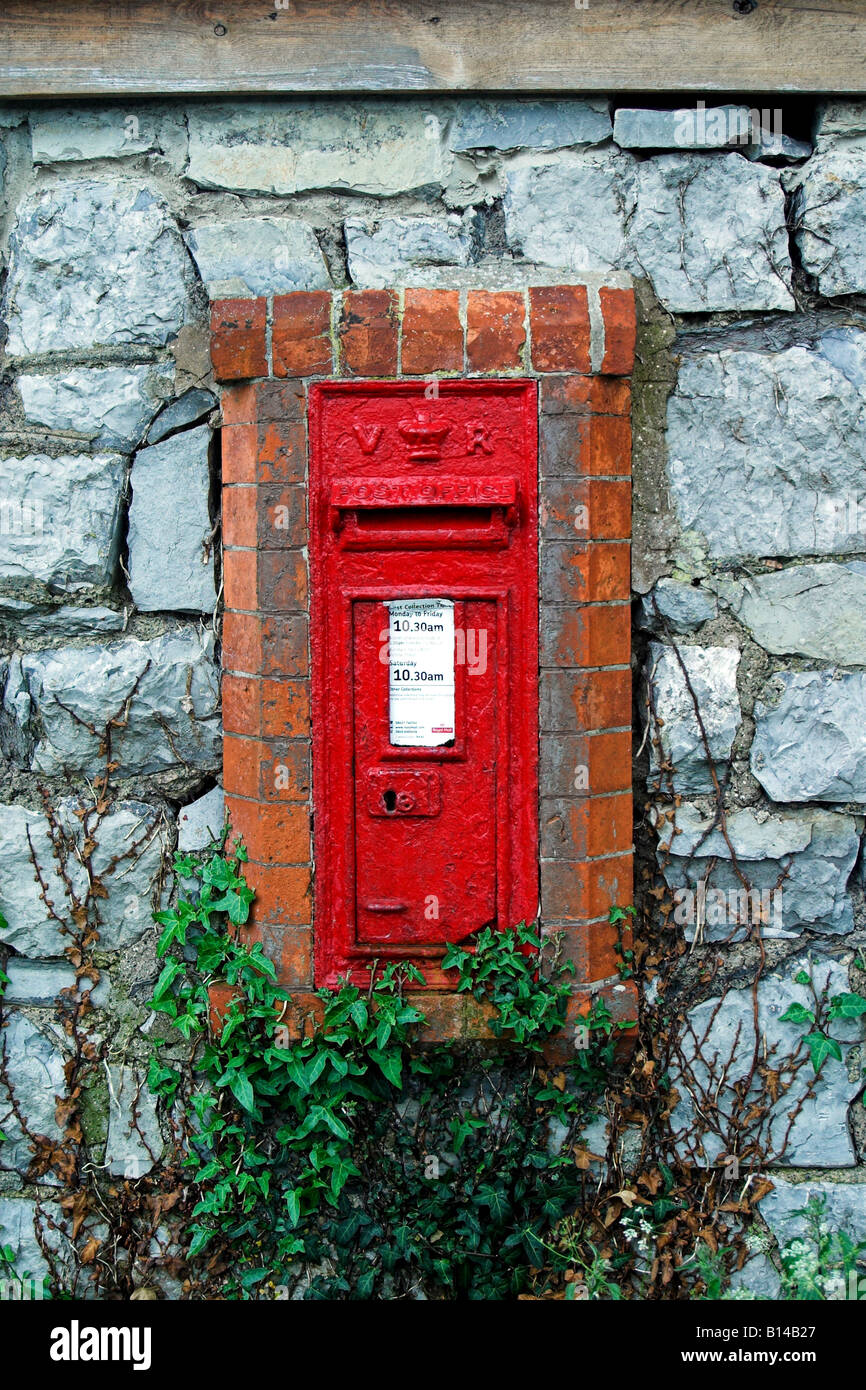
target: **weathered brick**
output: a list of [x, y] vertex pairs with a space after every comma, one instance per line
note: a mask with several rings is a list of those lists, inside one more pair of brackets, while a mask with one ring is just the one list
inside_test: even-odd
[[220, 397], [223, 426], [254, 423], [256, 419], [256, 398], [254, 385], [246, 383], [222, 386]]
[[240, 674], [258, 675], [261, 671], [262, 653], [262, 623], [260, 618], [254, 615], [245, 613], [225, 612], [223, 624], [223, 665], [226, 670]]
[[592, 982], [616, 976], [621, 957], [616, 950], [617, 933], [607, 921], [584, 922], [544, 922], [543, 937], [557, 937], [561, 961], [573, 963], [575, 984]]
[[263, 675], [302, 676], [307, 675], [309, 667], [308, 646], [308, 621], [306, 615], [281, 616], [269, 615], [262, 622], [262, 659], [261, 670]]
[[264, 299], [228, 299], [215, 301], [211, 308], [211, 359], [217, 380], [231, 380], [265, 376], [268, 371], [266, 339], [266, 303]]
[[287, 738], [273, 741], [261, 746], [257, 794], [263, 799], [274, 801], [307, 801], [310, 795], [310, 742], [305, 739], [292, 740]]
[[256, 480], [256, 426], [248, 424], [229, 425], [225, 424], [221, 431], [221, 467], [223, 484], [253, 484]]
[[262, 698], [261, 681], [253, 676], [237, 676], [224, 671], [221, 681], [221, 696], [223, 725], [225, 732], [256, 737], [262, 732], [261, 702]]
[[626, 415], [630, 412], [631, 394], [629, 381], [613, 377], [571, 375], [544, 380], [540, 384], [542, 413], [552, 415], [564, 413]]
[[463, 330], [459, 317], [459, 295], [457, 291], [434, 289], [407, 289], [404, 293], [404, 308], [402, 328], [402, 372], [411, 375], [433, 374], [463, 370]]
[[469, 370], [480, 372], [508, 371], [521, 368], [523, 364], [523, 350], [526, 340], [526, 305], [522, 292], [490, 292], [470, 290], [467, 297], [466, 353]]
[[583, 471], [592, 476], [629, 476], [631, 472], [631, 423], [629, 417], [601, 416], [592, 416], [586, 446], [583, 456]]
[[342, 372], [351, 376], [389, 377], [398, 374], [398, 335], [397, 298], [395, 292], [387, 290], [345, 291], [343, 298], [340, 328], [340, 364]]
[[306, 475], [306, 442], [304, 425], [300, 422], [279, 422], [262, 423], [257, 430], [257, 458], [256, 479], [260, 484], [303, 483]]
[[610, 666], [627, 664], [630, 658], [630, 606], [626, 603], [610, 605], [595, 604], [578, 607], [570, 605], [542, 606], [540, 627], [541, 659], [542, 666], [572, 667], [589, 666]]
[[258, 557], [258, 582], [259, 604], [262, 611], [306, 611], [308, 607], [308, 588], [307, 565], [304, 553], [299, 550], [262, 550]]
[[629, 905], [633, 899], [632, 854], [625, 854], [607, 858], [574, 861], [558, 860], [541, 860], [541, 897], [543, 918], [548, 921], [586, 921], [606, 915], [611, 907]]
[[590, 368], [590, 323], [586, 286], [564, 285], [547, 287], [532, 287], [529, 291], [532, 363], [535, 370], [541, 372], [588, 372]]
[[296, 549], [307, 543], [306, 504], [306, 490], [301, 486], [269, 484], [260, 486], [258, 490], [258, 514], [257, 543], [262, 550], [275, 549]]
[[273, 305], [272, 334], [273, 373], [277, 377], [305, 376], [332, 372], [333, 365], [330, 332], [331, 296], [329, 291], [299, 291], [285, 295], [274, 296]]
[[602, 373], [616, 375], [628, 375], [634, 367], [636, 329], [636, 310], [634, 290], [609, 287], [601, 287], [599, 293], [604, 325], [604, 353], [601, 369]]
[[311, 914], [310, 869], [303, 866], [266, 866], [250, 861], [247, 871], [247, 880], [256, 892], [256, 898], [252, 906], [252, 920], [254, 924], [272, 923], [285, 926], [310, 924]]
[[226, 796], [253, 797], [257, 795], [259, 777], [258, 772], [257, 752], [260, 746], [255, 740], [225, 734], [223, 741], [223, 777]]
[[303, 381], [297, 379], [281, 380], [270, 379], [253, 385], [255, 412], [252, 418], [259, 425], [272, 422], [304, 421], [306, 410], [305, 389]]
[[309, 680], [267, 679], [262, 682], [262, 732], [265, 737], [286, 738], [307, 738], [310, 730], [310, 707]]
[[550, 542], [541, 548], [541, 593], [543, 602], [558, 603], [628, 600], [630, 596], [630, 547], [628, 542], [594, 542], [586, 544]]
[[222, 524], [223, 542], [226, 546], [254, 548], [257, 540], [257, 488], [240, 484], [222, 488]]
[[282, 987], [289, 990], [313, 987], [313, 937], [312, 928], [307, 926], [283, 926], [280, 931], [279, 980]]
[[262, 803], [256, 800], [247, 800], [234, 796], [226, 796], [226, 809], [234, 834], [242, 838], [251, 859], [260, 864], [308, 864], [310, 857], [310, 818], [308, 806], [299, 803], [279, 802]]
[[225, 548], [223, 554], [223, 574], [224, 596], [226, 608], [237, 611], [256, 612], [258, 605], [256, 552], [252, 550], [241, 550]]
[[542, 491], [540, 517], [541, 534], [545, 539], [558, 540], [629, 539], [631, 532], [631, 485], [628, 479], [591, 479], [575, 482], [559, 479], [548, 480]]
[[610, 728], [627, 728], [631, 723], [631, 672], [626, 668], [618, 670], [604, 670], [588, 672], [577, 670], [542, 671], [540, 678], [540, 725], [544, 732], [570, 733]]
[[633, 837], [633, 818], [631, 793], [626, 792], [609, 796], [546, 798], [541, 801], [541, 857], [572, 859], [610, 855], [631, 850]]

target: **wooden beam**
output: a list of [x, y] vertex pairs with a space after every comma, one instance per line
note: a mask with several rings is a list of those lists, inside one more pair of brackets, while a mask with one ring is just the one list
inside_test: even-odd
[[737, 14], [734, 0], [586, 0], [498, 0], [185, 0], [2, 0], [0, 11], [0, 96], [22, 98], [147, 95], [387, 92], [616, 92], [866, 93], [866, 9], [862, 0], [760, 0], [752, 12]]

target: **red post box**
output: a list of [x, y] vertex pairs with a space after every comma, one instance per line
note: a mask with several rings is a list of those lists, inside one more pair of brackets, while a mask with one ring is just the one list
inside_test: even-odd
[[316, 984], [333, 986], [341, 976], [366, 982], [370, 963], [398, 959], [415, 961], [435, 988], [447, 983], [438, 965], [445, 943], [469, 940], [478, 929], [534, 919], [538, 912], [537, 793], [538, 714], [537, 433], [536, 385], [529, 380], [436, 382], [323, 382], [310, 387], [310, 525], [314, 831], [316, 847]]

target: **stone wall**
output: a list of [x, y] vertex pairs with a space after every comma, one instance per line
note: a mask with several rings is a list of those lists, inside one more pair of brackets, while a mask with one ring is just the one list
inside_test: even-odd
[[[68, 1180], [49, 1161], [69, 1122], [61, 1105], [86, 986], [106, 1067], [80, 1107], [80, 1125], [109, 1174], [135, 1179], [159, 1162], [165, 1129], [142, 1082], [154, 1020], [144, 1006], [157, 972], [150, 908], [165, 895], [163, 856], [172, 843], [199, 844], [221, 823], [219, 689], [215, 662], [222, 577], [218, 535], [218, 408], [208, 353], [207, 301], [320, 289], [556, 283], [591, 272], [629, 271], [637, 280], [641, 310], [634, 404], [634, 572], [637, 648], [647, 675], [638, 700], [636, 783], [648, 789], [637, 845], [646, 867], [676, 891], [699, 884], [781, 891], [781, 909], [765, 925], [763, 947], [731, 917], [682, 921], [681, 937], [699, 937], [672, 986], [703, 1050], [737, 1059], [753, 1026], [751, 982], [765, 953], [759, 996], [762, 1036], [796, 1047], [801, 1028], [781, 1020], [804, 961], [832, 992], [863, 987], [862, 836], [866, 803], [864, 417], [866, 248], [866, 106], [840, 101], [755, 123], [742, 109], [643, 112], [601, 101], [399, 100], [156, 103], [0, 109], [0, 217], [5, 353], [0, 381], [0, 741], [4, 775], [0, 813], [0, 939], [8, 953], [4, 1043], [15, 1097], [0, 1093], [0, 1237], [21, 1248], [23, 1266], [41, 1270], [51, 1229], [33, 1236], [34, 1201], [51, 1213]], [[789, 1234], [804, 1185], [827, 1191], [833, 1212], [866, 1234], [866, 1132], [862, 1096], [862, 1032], [856, 1019], [839, 1028], [841, 1061], [829, 1058], [788, 1139], [771, 1142], [776, 1187], [761, 1209], [776, 1230]], [[681, 1060], [683, 1153], [704, 1062], [686, 1043]], [[78, 982], [82, 903], [100, 923]], [[106, 768], [117, 797], [104, 804]], [[719, 1158], [709, 1143], [695, 1161]]]

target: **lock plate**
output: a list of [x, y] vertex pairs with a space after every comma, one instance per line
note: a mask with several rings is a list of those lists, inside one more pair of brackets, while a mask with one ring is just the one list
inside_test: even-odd
[[429, 817], [438, 815], [440, 810], [440, 774], [436, 771], [429, 771], [420, 769], [400, 770], [393, 768], [372, 768], [367, 770], [366, 785], [366, 804], [369, 815], [391, 818], [405, 816]]

